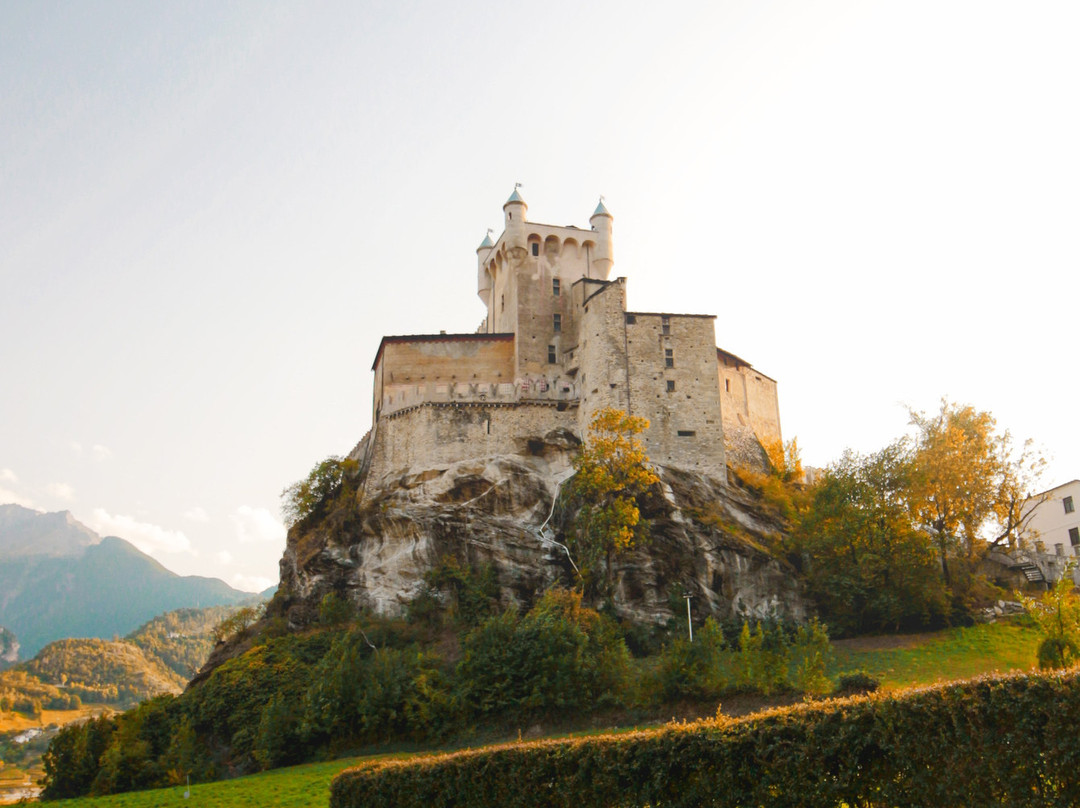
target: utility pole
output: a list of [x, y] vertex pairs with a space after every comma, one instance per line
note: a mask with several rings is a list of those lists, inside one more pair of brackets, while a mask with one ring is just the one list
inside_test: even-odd
[[687, 613], [689, 637], [689, 641], [693, 643], [693, 635], [691, 617], [691, 606], [690, 601], [693, 596], [687, 593], [684, 597], [687, 603]]

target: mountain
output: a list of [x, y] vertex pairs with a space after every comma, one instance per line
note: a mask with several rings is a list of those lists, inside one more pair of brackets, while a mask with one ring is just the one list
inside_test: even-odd
[[75, 520], [70, 512], [43, 513], [13, 504], [0, 505], [0, 559], [30, 556], [68, 557], [81, 554], [88, 547], [101, 541], [100, 537], [92, 530]]
[[120, 537], [100, 537], [67, 513], [41, 513], [14, 505], [0, 505], [0, 623], [18, 637], [22, 658], [30, 657], [50, 641], [73, 637], [110, 638], [127, 634], [155, 616], [178, 608], [232, 605], [252, 598], [250, 594], [233, 589], [219, 579], [176, 575]]

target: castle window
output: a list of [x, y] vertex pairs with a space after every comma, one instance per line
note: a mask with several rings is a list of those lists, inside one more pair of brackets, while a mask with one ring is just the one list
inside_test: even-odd
[[677, 436], [682, 437], [694, 437], [696, 433], [691, 430], [677, 430]]
[[666, 385], [666, 389], [669, 393], [675, 391], [675, 380], [667, 380]]
[[664, 360], [666, 368], [674, 368], [673, 353], [673, 349], [664, 349]]
[[661, 316], [661, 324], [662, 334], [666, 335], [670, 335], [670, 317], [666, 316]]
[[552, 288], [553, 296], [560, 296], [560, 279], [556, 278], [552, 280]]
[[625, 317], [626, 324], [636, 324], [636, 316], [632, 314], [627, 314]]
[[561, 332], [562, 319], [561, 321], [561, 314], [557, 313], [553, 315], [553, 329], [556, 334]]
[[539, 255], [539, 243], [533, 242], [531, 245], [531, 252], [534, 257]]
[[501, 294], [500, 299], [500, 311], [504, 311], [505, 307], [505, 296]]
[[729, 379], [725, 379], [725, 392], [730, 392], [730, 381]]
[[1074, 505], [1072, 496], [1068, 496], [1063, 499], [1064, 510], [1066, 514], [1074, 512]]
[[555, 364], [557, 361], [556, 347], [553, 345], [548, 345], [548, 363]]
[[1071, 544], [1075, 547], [1080, 544], [1080, 528], [1074, 527], [1070, 528], [1068, 532]]

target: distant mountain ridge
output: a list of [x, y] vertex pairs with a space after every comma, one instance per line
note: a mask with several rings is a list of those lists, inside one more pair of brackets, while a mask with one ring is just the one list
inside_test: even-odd
[[101, 539], [94, 531], [78, 522], [69, 511], [44, 513], [12, 504], [0, 505], [0, 560], [20, 556], [38, 556], [69, 557], [82, 555], [89, 546], [99, 543]]
[[18, 638], [21, 658], [30, 658], [48, 643], [59, 639], [84, 637], [109, 638], [126, 635], [157, 615], [180, 608], [232, 605], [251, 599], [253, 595], [234, 589], [217, 578], [176, 575], [120, 537], [101, 537], [66, 512], [42, 513], [14, 505], [1, 505], [0, 510], [0, 623]]

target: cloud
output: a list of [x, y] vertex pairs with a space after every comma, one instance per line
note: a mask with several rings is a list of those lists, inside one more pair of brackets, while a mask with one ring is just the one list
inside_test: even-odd
[[95, 444], [92, 448], [92, 452], [95, 460], [102, 461], [110, 459], [112, 456], [112, 451], [106, 446], [99, 444]]
[[193, 506], [184, 512], [183, 516], [192, 521], [204, 523], [209, 521], [209, 516], [206, 510], [201, 506]]
[[263, 508], [253, 508], [243, 504], [236, 511], [232, 518], [236, 531], [238, 540], [243, 543], [272, 542], [284, 542], [286, 535], [286, 530], [283, 524], [279, 521], [267, 510]]
[[82, 444], [76, 441], [72, 441], [70, 444], [71, 451], [78, 456], [82, 456], [83, 452], [83, 448]]
[[13, 504], [32, 509], [37, 510], [37, 507], [32, 500], [13, 491], [0, 486], [0, 504]]
[[57, 498], [71, 501], [74, 497], [74, 491], [71, 485], [64, 483], [52, 483], [47, 486], [47, 492]]
[[90, 526], [102, 535], [115, 535], [128, 541], [145, 553], [151, 554], [158, 552], [173, 554], [180, 553], [193, 553], [190, 541], [182, 531], [171, 531], [154, 524], [139, 521], [128, 515], [112, 515], [102, 508], [95, 508]]
[[277, 582], [268, 578], [257, 576], [249, 576], [238, 573], [232, 576], [230, 582], [233, 587], [242, 591], [251, 592], [261, 592]]
[[215, 554], [215, 558], [218, 563], [224, 565], [230, 564], [233, 560], [232, 554], [226, 550], [222, 550]]
[[17, 475], [10, 469], [4, 468], [0, 470], [0, 482], [12, 484], [18, 483]]

